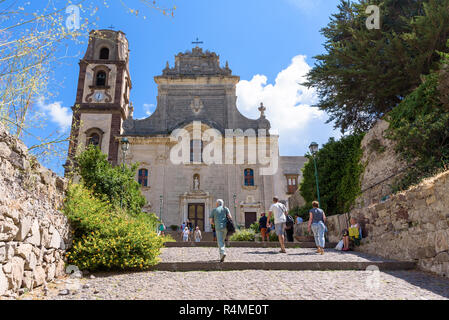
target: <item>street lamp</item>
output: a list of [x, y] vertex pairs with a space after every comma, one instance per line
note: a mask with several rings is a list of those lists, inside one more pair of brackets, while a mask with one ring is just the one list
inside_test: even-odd
[[237, 228], [239, 229], [238, 221], [236, 213], [236, 196], [237, 198], [236, 194], [233, 194], [234, 206], [234, 215], [236, 223]]
[[317, 191], [318, 202], [321, 208], [320, 195], [319, 188], [318, 173], [316, 159], [316, 155], [318, 151], [319, 146], [318, 145], [316, 142], [312, 142], [309, 147], [309, 149], [313, 157], [315, 170], [316, 185]]
[[[125, 137], [124, 136], [121, 140], [122, 159], [122, 170], [124, 173], [125, 169], [125, 163], [126, 153], [128, 152], [129, 148], [129, 142], [127, 138]], [[123, 193], [124, 191], [123, 189], [124, 187], [122, 183], [122, 193], [120, 196], [120, 207], [123, 208]]]

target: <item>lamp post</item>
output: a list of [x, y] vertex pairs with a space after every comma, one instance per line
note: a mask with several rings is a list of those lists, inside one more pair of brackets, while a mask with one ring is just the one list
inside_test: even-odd
[[318, 151], [318, 145], [316, 142], [312, 142], [309, 147], [309, 149], [313, 157], [314, 163], [315, 172], [316, 184], [317, 194], [318, 202], [321, 208], [320, 195], [319, 188], [318, 173], [316, 159], [316, 155]]
[[[123, 173], [125, 170], [125, 163], [126, 153], [128, 152], [129, 148], [129, 142], [127, 138], [125, 137], [124, 136], [121, 140], [122, 161], [122, 169]], [[123, 183], [122, 185], [122, 193], [120, 197], [120, 207], [123, 208]]]
[[239, 229], [238, 221], [236, 211], [236, 194], [233, 194], [234, 206], [234, 215], [236, 223], [237, 228]]

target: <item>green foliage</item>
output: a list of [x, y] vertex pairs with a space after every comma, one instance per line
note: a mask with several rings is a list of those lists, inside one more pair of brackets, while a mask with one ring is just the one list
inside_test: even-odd
[[[445, 44], [449, 36], [449, 0], [403, 0], [363, 0], [355, 1], [341, 0], [337, 13], [332, 16], [328, 25], [320, 31], [326, 40], [324, 46], [326, 53], [315, 57], [318, 61], [308, 75], [306, 85], [317, 89], [320, 100], [317, 106], [330, 115], [329, 122], [335, 121], [335, 126], [345, 132], [352, 129], [356, 131], [366, 131], [376, 121], [397, 105], [421, 83], [421, 74], [429, 74], [440, 59], [437, 51], [447, 51]], [[377, 30], [367, 30], [366, 23], [368, 15], [364, 12], [369, 4], [379, 5], [381, 14], [381, 28]]]
[[[425, 77], [423, 83], [396, 107], [389, 115], [388, 119], [390, 123], [389, 129], [387, 133], [389, 138], [396, 142], [396, 151], [410, 166], [406, 171], [404, 176], [397, 180], [393, 187], [393, 191], [405, 190], [412, 185], [420, 182], [422, 179], [433, 175], [439, 171], [446, 168], [449, 163], [449, 111], [448, 106], [442, 103], [439, 87], [440, 82], [446, 80], [439, 77], [442, 72], [438, 71], [431, 74]], [[445, 58], [445, 64], [443, 68], [447, 68], [447, 64], [449, 59]]]
[[119, 210], [108, 202], [97, 197], [83, 185], [70, 185], [65, 201], [64, 212], [71, 222], [74, 229], [74, 238], [72, 247], [67, 254], [68, 262], [77, 266], [81, 269], [94, 270], [145, 269], [158, 263], [157, 257], [160, 253], [160, 249], [165, 241], [164, 237], [158, 237], [155, 231], [158, 222], [156, 216], [143, 213], [130, 215], [125, 211]]
[[271, 242], [275, 242], [279, 241], [279, 239], [275, 232], [273, 231], [271, 232], [270, 232], [268, 236], [268, 240]]
[[[320, 149], [316, 155], [320, 192], [321, 208], [329, 215], [341, 214], [349, 211], [356, 198], [360, 193], [360, 181], [364, 168], [360, 161], [363, 153], [360, 145], [364, 134], [355, 134], [353, 135], [344, 136], [338, 141], [332, 138]], [[306, 220], [309, 218], [308, 213], [312, 206], [312, 202], [317, 199], [315, 172], [313, 158], [308, 154], [309, 160], [303, 168], [303, 180], [300, 186], [300, 190], [302, 197], [306, 200], [306, 205], [299, 209], [298, 214]]]
[[171, 225], [170, 227], [172, 231], [177, 231], [180, 227], [177, 225]]
[[237, 230], [229, 239], [231, 241], [255, 241], [255, 238], [256, 232], [253, 231], [255, 230], [249, 229], [239, 229], [241, 230]]
[[113, 167], [108, 161], [106, 155], [102, 153], [98, 147], [91, 145], [76, 158], [77, 165], [77, 172], [81, 177], [84, 184], [88, 189], [92, 189], [95, 195], [103, 198], [104, 197], [113, 205], [117, 207], [122, 206], [130, 212], [136, 214], [140, 213], [142, 208], [145, 204], [145, 198], [141, 195], [140, 186], [135, 179], [137, 168], [137, 164], [130, 167], [125, 165]]
[[254, 222], [252, 225], [251, 223], [250, 230], [252, 230], [256, 233], [259, 233], [259, 224], [258, 222]]

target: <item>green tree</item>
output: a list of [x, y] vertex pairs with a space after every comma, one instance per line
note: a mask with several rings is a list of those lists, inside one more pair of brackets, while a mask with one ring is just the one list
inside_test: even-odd
[[[449, 36], [449, 0], [361, 0], [357, 2], [341, 0], [336, 14], [332, 15], [328, 26], [320, 30], [326, 40], [324, 46], [326, 53], [315, 57], [318, 61], [308, 75], [306, 85], [317, 89], [320, 100], [317, 105], [322, 110], [326, 111], [330, 116], [329, 122], [335, 121], [335, 126], [340, 128], [343, 133], [349, 130], [366, 131], [377, 120], [391, 110], [420, 84], [422, 74], [427, 74], [434, 68], [439, 59], [437, 52], [447, 50], [445, 44]], [[381, 29], [368, 30], [366, 23], [368, 15], [364, 12], [369, 4], [379, 5], [381, 14]]]
[[135, 164], [130, 167], [125, 165], [113, 167], [109, 162], [106, 155], [102, 153], [98, 147], [90, 145], [86, 150], [76, 157], [77, 166], [76, 171], [81, 178], [83, 183], [87, 188], [92, 189], [95, 195], [101, 198], [106, 198], [112, 204], [117, 207], [122, 207], [132, 213], [139, 214], [142, 208], [145, 204], [145, 198], [142, 196], [139, 183], [135, 179], [138, 165]]
[[[329, 215], [341, 214], [347, 212], [353, 204], [360, 191], [360, 178], [364, 168], [360, 161], [362, 154], [362, 150], [360, 146], [364, 134], [354, 134], [342, 137], [338, 142], [333, 137], [320, 149], [316, 155], [320, 192], [321, 208]], [[305, 155], [310, 159], [303, 168], [303, 179], [299, 189], [307, 204], [299, 210], [301, 216], [308, 218], [307, 213], [312, 206], [312, 201], [317, 200], [314, 163], [311, 155]]]

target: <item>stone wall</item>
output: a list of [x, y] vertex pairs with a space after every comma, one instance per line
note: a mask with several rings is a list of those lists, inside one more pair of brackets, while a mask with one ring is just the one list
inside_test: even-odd
[[[423, 182], [407, 191], [394, 195], [385, 202], [379, 203], [360, 209], [355, 209], [349, 214], [357, 219], [362, 227], [364, 238], [361, 245], [356, 250], [390, 259], [405, 260], [416, 260], [420, 269], [449, 277], [449, 170]], [[328, 218], [329, 240], [335, 242], [341, 239], [342, 230], [347, 228], [349, 215], [332, 216]], [[305, 222], [302, 227], [308, 228]]]
[[361, 147], [363, 151], [361, 162], [365, 167], [361, 182], [361, 186], [362, 194], [356, 200], [355, 206], [359, 208], [365, 207], [375, 203], [380, 202], [382, 198], [389, 196], [392, 192], [391, 184], [398, 178], [406, 167], [406, 164], [400, 160], [394, 149], [396, 143], [384, 137], [389, 125], [388, 121], [380, 119], [366, 134], [361, 143]]
[[52, 280], [56, 277], [64, 274], [64, 252], [71, 242], [70, 237], [71, 233], [68, 220], [58, 209], [62, 206], [66, 181], [39, 164], [33, 156], [29, 155], [26, 146], [19, 140], [15, 139], [6, 132], [4, 128], [0, 123], [0, 296], [7, 296], [14, 297], [21, 291], [28, 290]]

